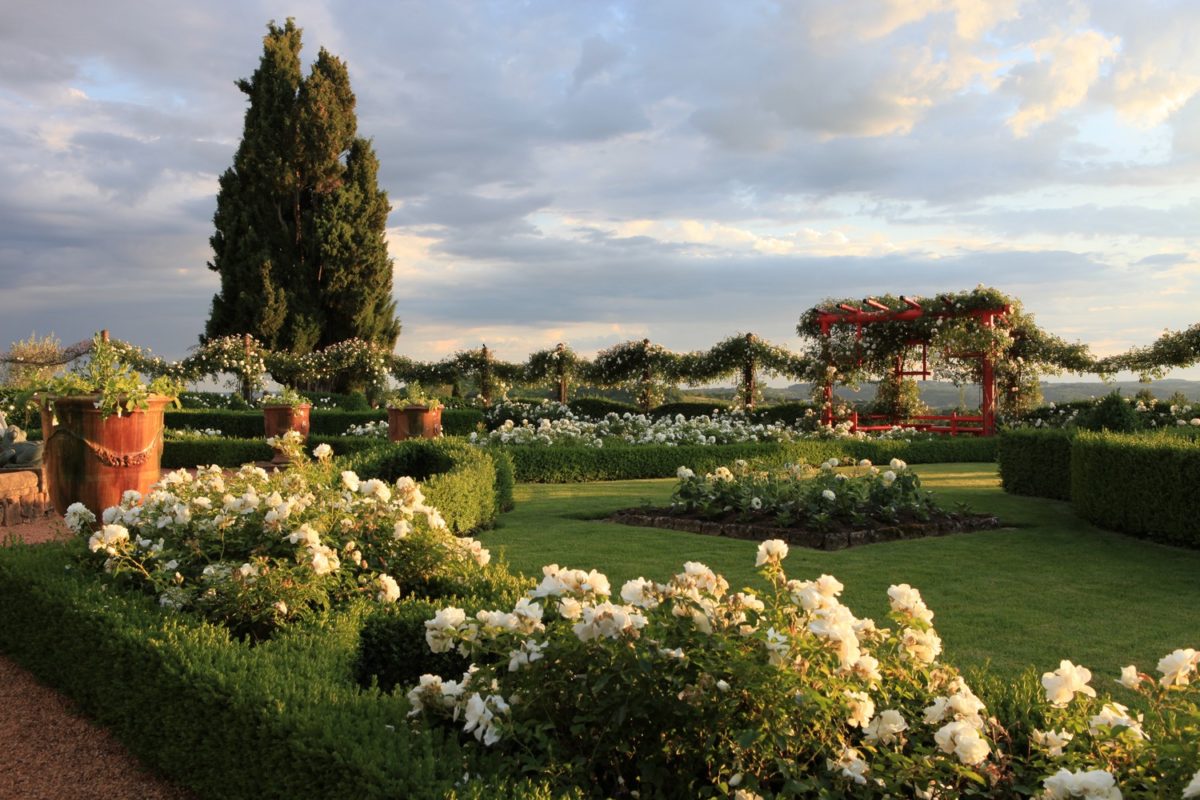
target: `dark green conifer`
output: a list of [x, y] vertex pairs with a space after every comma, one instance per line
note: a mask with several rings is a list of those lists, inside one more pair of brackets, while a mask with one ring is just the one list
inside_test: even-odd
[[306, 353], [355, 336], [392, 350], [400, 330], [391, 293], [393, 268], [384, 242], [389, 199], [377, 186], [378, 161], [368, 140], [358, 137], [354, 98], [345, 64], [322, 48], [307, 77], [300, 75], [301, 31], [290, 18], [282, 28], [270, 22], [260, 65], [251, 78], [236, 84], [249, 98], [242, 139], [231, 166], [220, 178], [209, 268], [220, 274], [221, 289], [214, 297], [203, 339], [249, 332], [270, 349]]

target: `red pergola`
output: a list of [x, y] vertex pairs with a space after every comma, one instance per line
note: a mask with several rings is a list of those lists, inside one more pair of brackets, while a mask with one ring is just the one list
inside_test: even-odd
[[[900, 321], [909, 321], [928, 316], [943, 318], [973, 317], [985, 328], [993, 328], [996, 320], [1011, 312], [1011, 306], [1006, 305], [1001, 308], [928, 312], [916, 300], [901, 296], [906, 308], [896, 310], [872, 298], [865, 300], [861, 309], [844, 302], [833, 310], [820, 310], [817, 316], [822, 335], [828, 337], [833, 327], [841, 325], [855, 325], [857, 339], [861, 340], [863, 327], [872, 324]], [[942, 416], [933, 415], [913, 417], [918, 423], [912, 427], [955, 434], [964, 433], [989, 436], [995, 433], [995, 381], [993, 360], [987, 352], [953, 354], [959, 358], [978, 358], [981, 363], [981, 415], [976, 417], [956, 415]], [[928, 341], [914, 340], [904, 344], [922, 347], [922, 362], [920, 370], [906, 370], [906, 354], [897, 356], [894, 368], [896, 377], [912, 376], [929, 377], [928, 358]], [[833, 378], [831, 373], [825, 382], [822, 422], [827, 425], [833, 425]], [[859, 425], [857, 412], [851, 419], [853, 430], [887, 429], [890, 425]], [[969, 426], [959, 427], [959, 423], [968, 423]]]

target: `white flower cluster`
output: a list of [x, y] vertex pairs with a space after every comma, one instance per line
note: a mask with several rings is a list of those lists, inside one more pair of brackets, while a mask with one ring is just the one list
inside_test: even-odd
[[376, 421], [369, 421], [359, 425], [352, 425], [341, 435], [348, 436], [380, 438], [388, 438], [389, 426], [387, 420], [378, 420]]
[[598, 422], [585, 421], [573, 416], [539, 419], [536, 425], [524, 418], [519, 425], [510, 419], [486, 435], [472, 434], [471, 441], [480, 444], [500, 445], [581, 446], [602, 447], [607, 442], [631, 445], [655, 444], [668, 446], [725, 444], [758, 441], [793, 441], [807, 436], [797, 427], [774, 423], [754, 423], [742, 414], [719, 414], [687, 418], [680, 414], [655, 420], [648, 416], [627, 412], [623, 414], [610, 413]]
[[[489, 564], [492, 555], [476, 539], [453, 537], [439, 511], [427, 503], [419, 483], [406, 476], [391, 483], [375, 478], [363, 479], [350, 470], [338, 474], [331, 461], [332, 449], [325, 443], [314, 448], [315, 463], [307, 462], [284, 472], [271, 473], [250, 464], [232, 472], [216, 466], [169, 472], [144, 496], [130, 490], [118, 505], [105, 509], [99, 520], [79, 503], [68, 508], [65, 522], [81, 536], [88, 536], [89, 550], [103, 557], [106, 571], [126, 573], [156, 591], [164, 608], [221, 608], [213, 614], [243, 614], [252, 619], [276, 614], [281, 622], [302, 611], [308, 586], [337, 598], [360, 594], [393, 603], [401, 596], [401, 585], [416, 574], [405, 571], [414, 554], [430, 551], [416, 562], [437, 565], [426, 569], [473, 570]], [[284, 596], [244, 592], [242, 588], [267, 578]], [[249, 596], [256, 607], [230, 609]]]

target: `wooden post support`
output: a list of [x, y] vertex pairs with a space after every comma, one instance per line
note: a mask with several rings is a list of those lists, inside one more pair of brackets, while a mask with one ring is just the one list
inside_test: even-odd
[[490, 361], [491, 355], [485, 343], [481, 347], [482, 361], [480, 372], [480, 396], [485, 407], [491, 406], [491, 388]]
[[745, 360], [743, 366], [743, 404], [746, 411], [752, 411], [754, 407], [756, 390], [755, 379], [755, 362], [752, 349], [755, 342], [755, 337], [753, 333], [746, 333], [745, 338], [747, 348]]
[[249, 372], [249, 366], [252, 354], [252, 336], [248, 333], [243, 333], [243, 341], [244, 355], [241, 388], [243, 399], [248, 403], [252, 401], [253, 387]]
[[563, 356], [565, 351], [565, 347], [564, 343], [558, 343], [556, 347], [556, 351], [559, 355], [557, 362], [558, 394], [558, 402], [562, 404], [567, 404], [568, 390], [565, 366], [563, 362]]

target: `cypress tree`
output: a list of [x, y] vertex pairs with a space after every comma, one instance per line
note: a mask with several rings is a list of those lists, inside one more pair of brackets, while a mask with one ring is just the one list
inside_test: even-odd
[[385, 230], [389, 206], [386, 193], [377, 187], [378, 162], [370, 142], [357, 136], [355, 101], [345, 63], [322, 48], [307, 77], [301, 77], [301, 31], [290, 18], [282, 28], [270, 22], [259, 67], [250, 79], [236, 83], [249, 99], [242, 138], [230, 168], [220, 177], [210, 267], [222, 278], [202, 339], [249, 332], [270, 349], [306, 353], [355, 336], [392, 350], [400, 331], [392, 296], [392, 263], [386, 251]]

